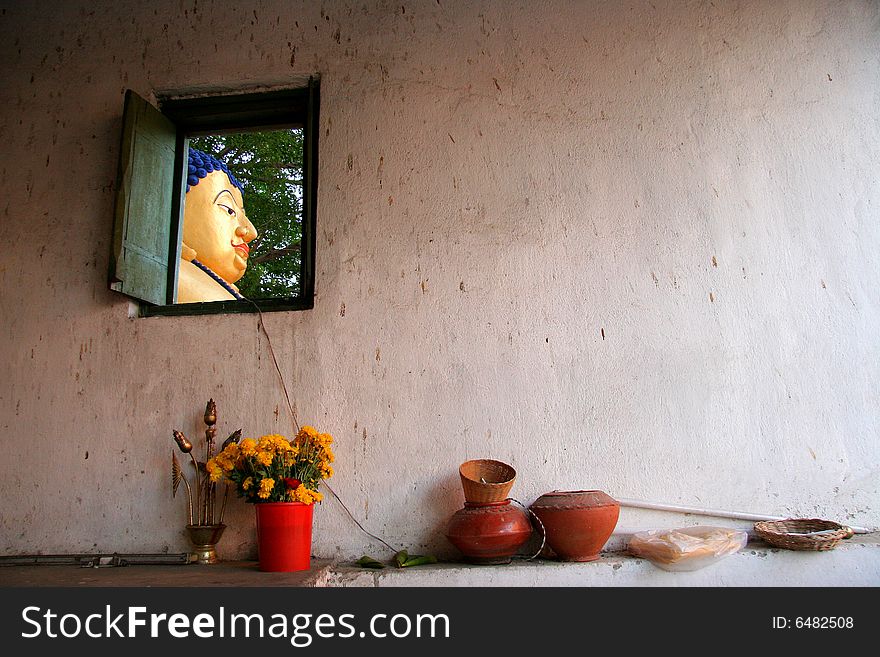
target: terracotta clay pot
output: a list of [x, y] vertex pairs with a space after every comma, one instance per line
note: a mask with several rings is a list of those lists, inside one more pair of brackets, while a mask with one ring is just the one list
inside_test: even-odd
[[528, 516], [524, 510], [511, 504], [509, 500], [479, 504], [469, 502], [453, 515], [449, 523], [446, 535], [449, 541], [460, 550], [468, 561], [479, 564], [498, 564], [509, 563], [516, 552], [531, 536], [532, 526]]
[[546, 542], [561, 560], [584, 562], [598, 559], [600, 551], [613, 532], [619, 517], [619, 504], [603, 491], [555, 491], [541, 496], [529, 508], [540, 519], [544, 526], [546, 534]]

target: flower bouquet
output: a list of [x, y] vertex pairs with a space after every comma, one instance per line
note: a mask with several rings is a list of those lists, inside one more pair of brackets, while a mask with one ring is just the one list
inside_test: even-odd
[[313, 505], [324, 498], [318, 487], [322, 481], [332, 476], [335, 457], [331, 448], [333, 440], [331, 434], [321, 433], [311, 426], [303, 426], [292, 441], [278, 434], [265, 435], [257, 440], [249, 438], [227, 443], [223, 450], [205, 464], [210, 482], [226, 480], [234, 487], [239, 497], [255, 504], [257, 520], [257, 535], [261, 570], [281, 571], [304, 570], [309, 568]]
[[283, 436], [275, 434], [262, 436], [259, 440], [249, 438], [227, 444], [221, 452], [207, 462], [206, 466], [211, 482], [218, 482], [224, 477], [233, 484], [239, 496], [252, 503], [279, 502], [297, 502], [309, 504], [322, 501], [322, 493], [317, 490], [321, 481], [332, 476], [335, 457], [330, 446], [333, 441], [331, 434], [320, 433], [311, 426], [303, 426], [292, 443]]

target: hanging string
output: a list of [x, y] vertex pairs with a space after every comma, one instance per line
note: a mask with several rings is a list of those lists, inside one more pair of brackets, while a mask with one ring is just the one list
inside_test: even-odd
[[[251, 304], [256, 309], [259, 316], [258, 324], [266, 338], [278, 378], [284, 394], [288, 410], [296, 433], [299, 433], [300, 428], [295, 411], [292, 405], [285, 381], [272, 345], [271, 339], [266, 328], [262, 311], [256, 303], [250, 299], [242, 298]], [[336, 492], [330, 486], [325, 480], [322, 483], [340, 504], [352, 520], [365, 534], [381, 543], [393, 552], [397, 553], [399, 551], [381, 538], [369, 532], [355, 517]]]
[[365, 529], [339, 497], [326, 481], [322, 481], [322, 485], [326, 487], [339, 502], [352, 520], [363, 532], [372, 538], [380, 542], [393, 552], [396, 554], [399, 550], [393, 547], [380, 537], [376, 536]]
[[248, 299], [244, 299], [254, 306], [259, 315], [258, 324], [266, 338], [272, 360], [285, 397], [288, 410], [295, 430], [294, 433], [299, 433], [300, 427], [294, 410], [289, 395], [270, 337], [266, 329], [262, 311], [256, 303]]
[[535, 513], [521, 502], [513, 498], [507, 498], [508, 500], [517, 504], [521, 507], [536, 521], [540, 528], [541, 532], [541, 542], [536, 552], [530, 556], [524, 555], [513, 555], [517, 558], [525, 559], [526, 561], [530, 561], [538, 557], [542, 552], [546, 544], [546, 529], [543, 523]]

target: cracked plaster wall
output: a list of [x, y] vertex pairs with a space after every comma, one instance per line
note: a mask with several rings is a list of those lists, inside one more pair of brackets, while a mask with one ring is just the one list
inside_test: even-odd
[[[2, 220], [7, 238], [0, 265], [2, 344], [0, 545], [6, 553], [185, 551], [183, 500], [169, 497], [171, 428], [197, 436], [205, 400], [218, 401], [220, 435], [239, 427], [251, 435], [290, 431], [268, 347], [253, 315], [131, 318], [128, 300], [106, 289], [123, 94], [128, 87], [142, 95], [283, 85], [317, 72], [323, 76], [315, 310], [266, 315], [266, 325], [301, 420], [335, 434], [338, 460], [332, 487], [368, 529], [396, 546], [453, 556], [442, 531], [463, 501], [456, 468], [467, 458], [500, 458], [519, 471], [512, 494], [527, 504], [547, 490], [597, 488], [622, 497], [877, 525], [880, 373], [880, 6], [874, 2], [451, 2], [180, 2], [4, 2], [0, 11]], [[314, 554], [330, 558], [383, 553], [331, 498], [316, 511]], [[227, 558], [254, 556], [253, 510], [234, 499], [220, 553]], [[626, 509], [620, 524], [655, 527], [696, 521]]]

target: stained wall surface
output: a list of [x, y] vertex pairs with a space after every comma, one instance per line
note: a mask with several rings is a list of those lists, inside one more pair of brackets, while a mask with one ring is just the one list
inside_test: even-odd
[[[0, 12], [2, 213], [0, 387], [0, 544], [5, 554], [186, 551], [184, 502], [170, 494], [171, 429], [199, 437], [202, 409], [210, 396], [218, 403], [220, 436], [240, 427], [250, 436], [291, 431], [270, 349], [254, 315], [138, 318], [128, 300], [107, 288], [123, 95], [129, 87], [144, 97], [285, 86], [317, 73], [322, 85], [315, 309], [265, 315], [266, 329], [300, 420], [334, 434], [338, 459], [331, 487], [364, 528], [396, 547], [454, 556], [444, 532], [448, 519], [463, 504], [457, 466], [471, 457], [503, 460], [519, 472], [511, 495], [526, 504], [553, 489], [600, 489], [618, 497], [879, 525], [880, 469], [880, 4], [868, 1], [564, 2], [434, 0], [386, 2], [40, 2], [4, 2]], [[316, 509], [314, 554], [333, 559], [385, 554], [383, 546], [358, 528], [336, 497]], [[220, 553], [228, 559], [255, 556], [253, 509], [233, 498]], [[620, 522], [631, 525], [693, 524], [697, 519], [625, 509]]]

